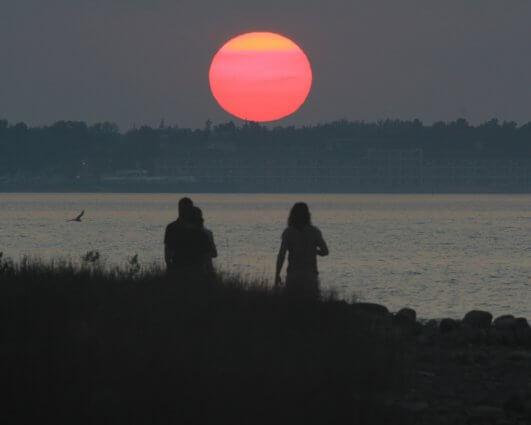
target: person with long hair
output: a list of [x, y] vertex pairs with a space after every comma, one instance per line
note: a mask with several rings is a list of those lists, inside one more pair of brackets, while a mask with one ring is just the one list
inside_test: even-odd
[[181, 248], [183, 236], [183, 228], [188, 227], [192, 217], [194, 204], [192, 200], [188, 197], [184, 197], [179, 200], [178, 207], [178, 219], [167, 225], [164, 237], [164, 252], [166, 265], [168, 270], [172, 270], [181, 266], [182, 248]]
[[307, 203], [298, 202], [293, 205], [288, 218], [288, 227], [283, 231], [281, 245], [277, 256], [275, 282], [276, 287], [281, 285], [281, 272], [285, 259], [286, 253], [288, 253], [288, 264], [286, 278], [286, 290], [290, 293], [316, 298], [319, 296], [319, 284], [317, 262], [317, 256], [325, 256], [329, 255], [329, 250], [320, 230], [311, 224], [311, 216]]

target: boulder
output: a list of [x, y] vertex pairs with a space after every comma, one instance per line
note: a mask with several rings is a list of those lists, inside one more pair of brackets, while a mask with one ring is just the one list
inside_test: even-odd
[[500, 345], [504, 343], [504, 332], [500, 330], [495, 328], [491, 328], [490, 330], [489, 328], [487, 335], [486, 342], [491, 345]]
[[480, 328], [485, 329], [490, 327], [493, 317], [491, 313], [486, 311], [476, 310], [472, 310], [466, 314], [463, 320], [463, 324], [470, 327], [475, 328]]
[[522, 415], [526, 413], [526, 409], [525, 405], [526, 399], [518, 395], [511, 395], [511, 396], [507, 398], [503, 404], [504, 409], [511, 412]]
[[417, 337], [417, 342], [420, 346], [429, 347], [433, 346], [435, 343], [435, 336], [430, 334], [422, 334]]
[[460, 328], [460, 323], [457, 321], [453, 319], [447, 318], [443, 319], [442, 319], [439, 325], [439, 327], [440, 333], [444, 334], [455, 331]]
[[511, 315], [505, 315], [497, 318], [494, 322], [494, 329], [501, 337], [501, 342], [506, 345], [515, 345], [517, 344], [526, 346], [531, 344], [531, 329], [526, 318], [515, 318]]
[[514, 331], [510, 329], [501, 331], [502, 332], [503, 344], [509, 346], [511, 346], [516, 345], [517, 341], [516, 340], [516, 336]]
[[389, 310], [385, 306], [378, 304], [374, 303], [362, 302], [351, 304], [354, 310], [369, 314], [381, 316], [385, 316], [389, 315]]
[[516, 329], [518, 330], [522, 330], [531, 329], [527, 319], [522, 317], [523, 318], [516, 318]]
[[528, 363], [531, 362], [531, 353], [527, 351], [514, 351], [509, 354], [509, 358], [513, 361], [520, 362], [524, 362]]
[[421, 400], [417, 400], [419, 401], [405, 401], [399, 404], [399, 407], [405, 411], [412, 413], [418, 413], [425, 410], [429, 409], [429, 404], [427, 401]]
[[503, 409], [498, 407], [485, 405], [480, 405], [472, 408], [469, 412], [469, 416], [468, 423], [475, 424], [482, 424], [491, 423], [494, 421], [505, 417], [505, 413]]
[[516, 322], [517, 324], [515, 317], [511, 315], [503, 315], [496, 318], [493, 323], [495, 329], [502, 330], [512, 330], [516, 328]]
[[526, 328], [522, 329], [518, 329], [514, 332], [517, 343], [524, 346], [528, 347], [531, 346], [531, 328]]
[[402, 308], [402, 309], [398, 311], [395, 315], [395, 320], [400, 324], [408, 325], [413, 326], [416, 324], [416, 312], [414, 309], [408, 308]]
[[461, 333], [465, 341], [469, 343], [481, 343], [487, 341], [487, 334], [488, 330], [486, 329], [475, 327], [468, 326], [464, 326]]

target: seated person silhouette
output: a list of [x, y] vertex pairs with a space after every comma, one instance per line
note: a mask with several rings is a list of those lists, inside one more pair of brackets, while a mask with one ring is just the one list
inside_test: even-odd
[[319, 229], [312, 225], [310, 212], [306, 203], [298, 202], [291, 209], [288, 220], [288, 227], [283, 231], [281, 245], [278, 253], [276, 267], [275, 286], [280, 286], [281, 282], [280, 275], [287, 251], [288, 255], [288, 263], [286, 279], [286, 289], [288, 294], [308, 298], [317, 299], [319, 295], [319, 282], [316, 255], [325, 256], [330, 253]]
[[208, 251], [204, 259], [204, 269], [210, 273], [214, 273], [215, 270], [213, 264], [212, 259], [218, 256], [217, 249], [214, 240], [213, 232], [204, 226], [204, 220], [203, 216], [202, 211], [199, 207], [194, 206], [193, 208], [192, 219], [193, 223], [198, 226], [207, 237], [208, 239]]
[[191, 198], [182, 198], [179, 202], [179, 216], [177, 220], [169, 224], [166, 228], [164, 240], [165, 250], [165, 259], [168, 272], [202, 273], [205, 268], [205, 259], [210, 252], [211, 248], [208, 236], [194, 218], [194, 207]]

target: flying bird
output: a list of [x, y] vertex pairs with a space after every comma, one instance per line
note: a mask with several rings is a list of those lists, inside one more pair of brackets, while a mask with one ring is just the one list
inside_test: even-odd
[[86, 210], [82, 210], [81, 213], [75, 218], [67, 221], [72, 221], [81, 222], [81, 217], [84, 215], [85, 211]]

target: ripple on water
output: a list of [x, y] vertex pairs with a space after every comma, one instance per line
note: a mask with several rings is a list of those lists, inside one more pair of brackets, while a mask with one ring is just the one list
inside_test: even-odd
[[[195, 202], [203, 209], [208, 227], [214, 232], [220, 255], [216, 262], [222, 269], [272, 277], [277, 249], [288, 212], [295, 198], [308, 201], [315, 222], [321, 229], [332, 251], [329, 257], [319, 259], [322, 282], [329, 288], [335, 288], [348, 300], [354, 293], [368, 301], [386, 304], [393, 312], [406, 305], [416, 306], [419, 317], [461, 317], [474, 306], [488, 307], [495, 315], [502, 312], [531, 317], [531, 298], [529, 294], [531, 263], [528, 259], [531, 246], [531, 218], [521, 212], [531, 210], [531, 196], [493, 195], [483, 196], [421, 195], [191, 195]], [[25, 254], [47, 258], [61, 256], [77, 260], [90, 249], [99, 249], [105, 256], [107, 265], [122, 264], [136, 252], [142, 264], [163, 263], [162, 234], [167, 223], [174, 220], [178, 195], [111, 194], [0, 194], [1, 251], [15, 258]], [[65, 223], [64, 219], [85, 208], [86, 216], [82, 223]]]

